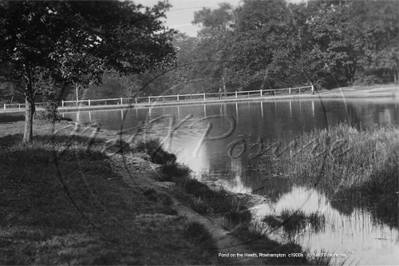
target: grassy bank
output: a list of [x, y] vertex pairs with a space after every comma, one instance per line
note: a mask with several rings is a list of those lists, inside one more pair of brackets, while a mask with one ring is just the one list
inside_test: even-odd
[[[250, 198], [244, 195], [238, 196], [222, 190], [214, 190], [190, 177], [190, 170], [186, 167], [175, 163], [176, 157], [160, 149], [158, 141], [150, 140], [129, 145], [126, 140], [108, 141], [109, 132], [98, 133], [95, 126], [82, 127], [78, 134], [72, 134], [74, 127], [64, 122], [52, 124], [45, 121], [36, 121], [34, 125], [34, 143], [27, 145], [21, 145], [23, 122], [1, 123], [0, 140], [0, 188], [0, 195], [3, 200], [0, 206], [0, 264], [94, 264], [98, 265], [121, 264], [215, 264], [218, 252], [215, 241], [203, 224], [178, 215], [174, 207], [175, 198], [201, 215], [222, 220], [222, 226], [240, 239], [240, 244], [249, 240], [248, 248], [253, 252], [303, 252], [300, 246], [293, 244], [285, 245], [269, 239], [264, 234], [260, 237], [247, 228], [252, 215], [248, 209], [251, 205]], [[142, 175], [146, 179], [154, 178], [161, 182], [174, 182], [174, 187], [168, 191], [128, 185], [118, 174], [111, 161], [113, 154], [122, 151], [126, 153], [124, 159], [132, 159], [136, 153], [147, 154], [146, 159], [162, 164], [157, 171], [150, 170], [144, 171], [139, 167], [131, 173], [131, 177]], [[315, 264], [306, 258], [285, 259], [259, 259], [259, 263], [274, 264]], [[234, 261], [218, 259], [217, 263], [226, 264]]]
[[[29, 145], [21, 145], [23, 122], [2, 124], [0, 134], [0, 188], [1, 201], [0, 208], [0, 264], [181, 264], [210, 264], [216, 252], [212, 238], [206, 230], [199, 224], [177, 215], [171, 206], [171, 198], [166, 195], [150, 196], [151, 191], [127, 186], [113, 170], [107, 156], [101, 151], [105, 140], [98, 138], [94, 141], [89, 138], [92, 130], [71, 138], [70, 129], [51, 135], [52, 124], [36, 120], [34, 130], [34, 142]], [[58, 122], [55, 129], [61, 129], [68, 124]], [[87, 149], [89, 142], [92, 148]]]
[[269, 145], [270, 149], [262, 155], [263, 161], [267, 164], [268, 174], [277, 174], [292, 180], [297, 184], [315, 188], [324, 193], [329, 197], [333, 205], [344, 212], [351, 211], [341, 206], [357, 207], [366, 209], [372, 213], [372, 217], [393, 227], [397, 227], [398, 207], [398, 199], [399, 129], [392, 127], [377, 127], [365, 130], [356, 129], [347, 125], [341, 125], [325, 130], [318, 130], [303, 135], [291, 143], [283, 144], [276, 142]]

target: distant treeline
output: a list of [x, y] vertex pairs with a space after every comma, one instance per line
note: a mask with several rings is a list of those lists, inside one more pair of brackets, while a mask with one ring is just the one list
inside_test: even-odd
[[296, 4], [288, 3], [284, 0], [243, 0], [237, 8], [227, 4], [220, 4], [218, 9], [212, 10], [205, 8], [195, 13], [194, 23], [202, 27], [197, 38], [180, 36], [179, 65], [193, 64], [188, 68], [181, 68], [175, 80], [188, 81], [198, 80], [198, 83], [185, 85], [185, 88], [197, 91], [206, 89], [213, 90], [223, 86], [228, 90], [243, 90], [261, 88], [291, 87], [311, 83], [320, 88], [331, 88], [339, 86], [376, 84], [398, 82], [399, 48], [399, 0], [311, 0], [306, 3]]

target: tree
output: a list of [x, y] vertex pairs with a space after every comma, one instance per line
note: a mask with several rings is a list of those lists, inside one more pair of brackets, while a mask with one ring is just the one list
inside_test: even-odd
[[138, 74], [150, 69], [172, 66], [176, 55], [171, 40], [174, 31], [165, 28], [159, 18], [163, 17], [166, 6], [160, 3], [152, 8], [146, 7], [129, 2], [116, 1], [20, 1], [0, 2], [0, 64], [7, 64], [12, 65], [14, 70], [23, 80], [26, 107], [25, 118], [25, 126], [23, 142], [31, 142], [35, 97], [42, 91], [35, 84], [41, 79], [45, 79], [58, 85], [52, 90], [59, 91], [58, 87], [65, 88], [70, 83], [80, 84], [101, 83], [102, 75], [105, 71], [114, 70], [122, 74]]
[[268, 73], [270, 79], [275, 79], [276, 83], [286, 87], [290, 86], [301, 85], [305, 83], [309, 83], [313, 84], [317, 82], [320, 71], [320, 63], [314, 60], [311, 56], [311, 52], [313, 48], [312, 37], [312, 33], [309, 29], [308, 25], [309, 11], [304, 4], [289, 4], [287, 7], [288, 11], [286, 15], [286, 19], [282, 25], [281, 24], [282, 30], [279, 34], [273, 34], [271, 42], [275, 44], [272, 46], [273, 52], [273, 57], [271, 62], [267, 67]]
[[332, 0], [318, 0], [308, 3], [312, 12], [308, 25], [313, 37], [314, 48], [312, 54], [314, 61], [323, 63], [322, 69], [333, 76], [340, 86], [356, 82], [369, 84], [375, 82], [384, 82], [383, 75], [388, 72], [392, 82], [397, 80], [399, 59], [398, 55], [399, 29], [399, 15], [397, 11], [399, 7], [399, 2], [395, 0], [386, 0], [376, 1], [372, 0], [356, 1]]
[[322, 10], [315, 15], [308, 25], [312, 34], [314, 46], [312, 53], [313, 59], [322, 63], [324, 71], [335, 77], [336, 82], [341, 86], [349, 84], [353, 84], [356, 72], [359, 66], [359, 62], [363, 56], [363, 50], [362, 33], [359, 29], [357, 24], [353, 23], [350, 14], [350, 10], [348, 6], [332, 6]]
[[236, 16], [235, 21], [234, 30], [228, 37], [229, 41], [225, 45], [222, 50], [222, 55], [223, 61], [227, 62], [227, 66], [230, 80], [242, 87], [249, 87], [253, 85], [259, 85], [264, 87], [266, 83], [271, 87], [277, 86], [276, 80], [273, 74], [274, 69], [269, 67], [273, 62], [275, 54], [276, 48], [279, 49], [280, 40], [282, 35], [286, 35], [286, 30], [285, 25], [288, 11], [286, 2], [282, 0], [265, 1], [259, 0], [250, 1], [244, 0], [244, 4], [237, 8], [235, 11]]
[[399, 82], [399, 13], [397, 12], [399, 9], [399, 2], [395, 0], [390, 0], [372, 1], [368, 0], [361, 3], [355, 1], [352, 5], [352, 15], [355, 19], [355, 23], [362, 26], [360, 27], [364, 37], [365, 57], [363, 63], [366, 72], [372, 72], [369, 74], [373, 75], [378, 72], [387, 73], [390, 78], [390, 81]]
[[398, 2], [390, 0], [378, 1], [314, 0], [306, 4], [288, 4], [283, 0], [264, 1], [260, 0], [244, 0], [242, 5], [235, 10], [235, 24], [226, 44], [221, 50], [222, 59], [227, 65], [228, 79], [244, 88], [261, 87], [283, 87], [300, 85], [304, 83], [319, 84], [324, 87], [342, 86], [353, 84], [361, 73], [368, 75], [371, 69], [385, 69], [392, 73], [393, 80], [397, 80], [398, 72], [398, 15], [397, 10]]
[[178, 46], [182, 47], [178, 54], [178, 67], [183, 66], [179, 70], [180, 76], [184, 77], [185, 88], [189, 88], [192, 91], [217, 91], [221, 87], [226, 88], [225, 79], [225, 63], [221, 61], [220, 52], [228, 32], [231, 31], [231, 27], [234, 21], [233, 8], [230, 4], [222, 3], [218, 8], [213, 10], [206, 8], [194, 13], [194, 19], [193, 24], [202, 26], [198, 34], [198, 38], [194, 40], [188, 37], [181, 36]]
[[188, 92], [197, 91], [195, 87], [195, 83], [191, 83], [192, 79], [192, 71], [195, 66], [194, 60], [195, 56], [195, 50], [197, 45], [198, 39], [194, 37], [191, 37], [184, 33], [179, 32], [174, 36], [173, 43], [177, 50], [177, 54], [176, 67], [169, 72], [165, 74], [169, 77], [170, 83], [170, 93], [177, 94], [181, 92]]

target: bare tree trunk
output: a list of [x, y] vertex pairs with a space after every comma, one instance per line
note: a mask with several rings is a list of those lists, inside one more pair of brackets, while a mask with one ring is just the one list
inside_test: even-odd
[[25, 98], [25, 125], [24, 130], [23, 143], [30, 143], [32, 142], [33, 132], [33, 117], [35, 110], [35, 106], [33, 94], [31, 90], [27, 89], [26, 95]]
[[224, 96], [227, 96], [226, 85], [225, 76], [226, 78], [226, 69], [223, 65], [223, 70], [222, 81]]
[[76, 82], [75, 84], [75, 88], [76, 100], [76, 106], [79, 106], [79, 86]]
[[30, 69], [28, 65], [25, 65], [25, 73], [24, 77], [25, 81], [25, 125], [24, 130], [23, 143], [30, 143], [32, 142], [33, 132], [33, 117], [35, 110], [34, 94], [31, 77]]

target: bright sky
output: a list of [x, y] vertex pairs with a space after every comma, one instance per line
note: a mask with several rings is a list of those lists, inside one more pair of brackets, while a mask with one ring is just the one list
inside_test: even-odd
[[[166, 25], [170, 28], [173, 28], [178, 30], [184, 32], [190, 36], [196, 36], [199, 27], [195, 26], [191, 24], [194, 18], [194, 12], [200, 10], [204, 7], [214, 9], [218, 8], [218, 3], [229, 3], [236, 7], [239, 4], [240, 0], [169, 0], [169, 2], [173, 7], [166, 13], [167, 17]], [[158, 2], [163, 0], [134, 0], [135, 3], [139, 3], [148, 6], [152, 6], [158, 3]], [[307, 0], [287, 0], [291, 2], [299, 3]]]

